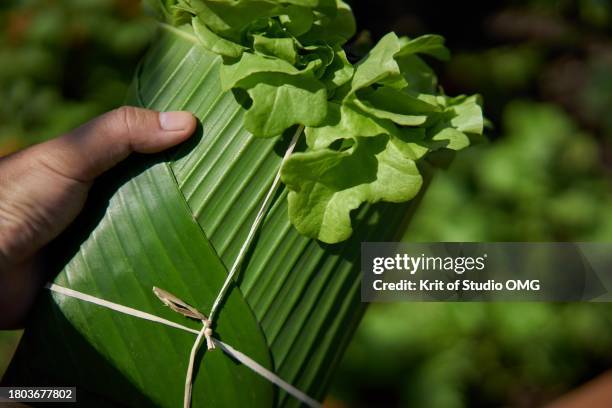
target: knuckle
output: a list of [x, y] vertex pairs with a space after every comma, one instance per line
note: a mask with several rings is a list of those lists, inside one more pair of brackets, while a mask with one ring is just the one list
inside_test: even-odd
[[147, 115], [147, 111], [142, 109], [130, 106], [123, 106], [116, 109], [112, 113], [112, 117], [111, 124], [114, 128], [115, 133], [122, 137], [128, 143], [132, 150], [136, 148], [143, 143], [142, 139], [144, 134], [146, 134], [145, 130], [153, 128], [150, 122], [151, 117]]
[[134, 131], [142, 121], [141, 115], [138, 109], [133, 107], [127, 106], [123, 106], [116, 109], [113, 116], [117, 120], [113, 120], [115, 126], [117, 126], [121, 129], [122, 133], [133, 134]]

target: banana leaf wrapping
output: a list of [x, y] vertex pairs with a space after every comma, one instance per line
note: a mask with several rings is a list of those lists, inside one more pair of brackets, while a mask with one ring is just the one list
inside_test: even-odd
[[[97, 182], [81, 217], [52, 247], [47, 265], [54, 283], [199, 329], [201, 325], [169, 310], [153, 295], [154, 286], [170, 291], [203, 312], [208, 311], [251, 225], [259, 207], [279, 167], [289, 139], [255, 139], [243, 127], [245, 109], [232, 92], [222, 92], [219, 82], [220, 57], [206, 51], [175, 30], [163, 30], [138, 69], [128, 103], [158, 110], [192, 110], [202, 125], [191, 141], [171, 151], [151, 157], [134, 156]], [[360, 244], [364, 241], [390, 241], [398, 236], [419, 199], [403, 204], [382, 203], [360, 207], [353, 221], [354, 233], [350, 239], [332, 246], [300, 235], [288, 220], [286, 190], [279, 191], [217, 320], [215, 335], [315, 398], [323, 398], [334, 371], [365, 309], [360, 300]], [[78, 403], [87, 406], [180, 406], [189, 353], [194, 335], [121, 314], [98, 306], [44, 291], [32, 314], [17, 353], [4, 379], [5, 384], [77, 386]], [[217, 350], [199, 353], [194, 384], [192, 406], [223, 407], [297, 406], [299, 402]], [[429, 180], [431, 161], [421, 160], [418, 167]]]

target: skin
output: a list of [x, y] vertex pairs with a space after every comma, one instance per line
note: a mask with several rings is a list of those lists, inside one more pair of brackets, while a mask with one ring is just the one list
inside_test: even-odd
[[196, 120], [189, 112], [173, 112], [163, 113], [132, 107], [122, 107], [99, 117], [71, 132], [55, 139], [31, 147], [0, 159], [0, 329], [18, 328], [21, 324], [43, 283], [41, 270], [37, 266], [37, 253], [67, 228], [83, 208], [89, 191], [96, 178], [129, 156], [132, 152], [145, 153], [156, 153], [185, 141], [196, 129]]

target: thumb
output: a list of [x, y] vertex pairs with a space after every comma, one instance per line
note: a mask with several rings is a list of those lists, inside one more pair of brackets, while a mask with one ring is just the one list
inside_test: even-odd
[[71, 223], [81, 210], [92, 182], [95, 178], [127, 157], [131, 152], [154, 153], [175, 145], [187, 139], [193, 132], [196, 126], [196, 119], [189, 112], [173, 112], [163, 113], [131, 107], [123, 107], [108, 113], [63, 136], [37, 145], [0, 159], [0, 253], [14, 262], [27, 258], [56, 236]]
[[42, 162], [57, 172], [69, 178], [80, 181], [89, 182], [124, 159], [132, 152], [147, 153], [156, 153], [173, 146], [187, 139], [195, 131], [196, 121], [190, 112], [159, 112], [133, 107], [121, 107], [97, 118], [75, 130], [61, 137], [38, 145], [33, 148]]
[[162, 113], [131, 107], [123, 107], [106, 114], [63, 136], [0, 159], [0, 326], [18, 321], [28, 308], [35, 296], [41, 276], [26, 267], [27, 273], [21, 271], [21, 265], [32, 265], [32, 256], [68, 226], [82, 209], [92, 180], [127, 157], [131, 152], [154, 153], [178, 144], [188, 138], [196, 127], [196, 119], [189, 112], [174, 112]]

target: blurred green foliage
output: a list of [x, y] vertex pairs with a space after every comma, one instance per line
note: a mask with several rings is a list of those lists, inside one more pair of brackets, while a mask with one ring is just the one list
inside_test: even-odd
[[20, 1], [3, 1], [0, 7], [0, 97], [0, 155], [59, 134], [76, 126], [96, 115], [121, 104], [136, 63], [147, 45], [154, 31], [154, 23], [142, 14], [138, 0], [24, 0]]
[[590, 376], [593, 371], [609, 367], [612, 362], [610, 347], [612, 340], [612, 317], [609, 305], [581, 304], [458, 304], [430, 303], [426, 304], [392, 304], [371, 306], [346, 356], [336, 381], [334, 397], [348, 406], [423, 407], [439, 408], [508, 406], [523, 407], [541, 406], [547, 401]]
[[[386, 0], [373, 7], [371, 0], [352, 0], [361, 27], [369, 29], [375, 39], [390, 29], [411, 37], [431, 31], [445, 35], [454, 54], [451, 64], [435, 65], [449, 94], [482, 92], [487, 113], [492, 120], [491, 142], [461, 153], [449, 169], [437, 174], [404, 238], [413, 241], [612, 241], [612, 194], [610, 173], [612, 166], [612, 116], [608, 112], [612, 103], [612, 0], [509, 0], [468, 6], [463, 2], [445, 2], [445, 12], [440, 14], [440, 3]], [[612, 309], [606, 304], [432, 304], [376, 304], [370, 308], [344, 360], [332, 390], [331, 403], [338, 406], [434, 407], [499, 406], [538, 406], [612, 366]], [[154, 31], [154, 23], [142, 15], [138, 0], [11, 0], [0, 5], [0, 150], [1, 155], [63, 132], [104, 111], [121, 104], [132, 73]], [[0, 332], [0, 370], [1, 374], [20, 333]]]

